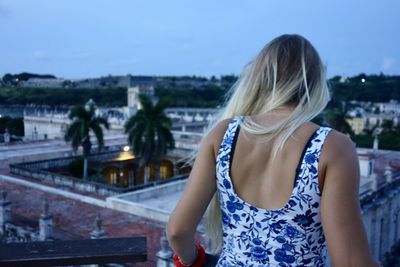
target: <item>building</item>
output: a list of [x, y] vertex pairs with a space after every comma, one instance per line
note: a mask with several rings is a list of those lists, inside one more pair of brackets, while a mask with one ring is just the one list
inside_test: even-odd
[[353, 132], [357, 135], [363, 133], [363, 132], [366, 127], [366, 121], [364, 118], [358, 117], [355, 117], [351, 118], [346, 118], [346, 120], [349, 124]]
[[38, 88], [62, 88], [65, 81], [64, 79], [56, 78], [29, 78], [28, 80], [24, 81], [20, 81], [18, 85], [21, 87]]
[[[63, 139], [65, 132], [71, 120], [68, 117], [68, 112], [42, 109], [24, 111], [24, 123], [25, 139], [30, 140]], [[121, 108], [98, 108], [96, 111], [98, 116], [103, 116], [107, 118], [110, 124], [110, 129], [104, 129], [106, 135], [116, 135], [124, 133], [124, 124], [128, 117], [132, 116], [140, 107], [138, 95], [143, 93], [147, 95], [152, 95], [154, 91], [154, 87], [144, 86], [135, 86], [137, 87], [128, 88], [128, 106]]]
[[396, 100], [392, 100], [386, 103], [366, 103], [362, 102], [352, 103], [360, 106], [349, 111], [347, 115], [350, 117], [345, 119], [349, 124], [355, 134], [362, 134], [367, 129], [372, 129], [376, 127], [382, 127], [385, 122], [389, 122], [395, 127], [400, 127], [400, 105]]
[[392, 151], [365, 149], [358, 149], [361, 175], [360, 191], [359, 192], [363, 219], [370, 247], [374, 257], [380, 261], [384, 260], [385, 254], [390, 252], [393, 247], [400, 242], [400, 152]]
[[390, 100], [389, 102], [383, 103], [377, 103], [377, 105], [379, 109], [380, 112], [385, 113], [393, 113], [400, 114], [400, 104], [398, 101], [394, 100]]
[[172, 151], [166, 155], [156, 160], [152, 160], [147, 166], [142, 162], [140, 157], [133, 154], [126, 145], [122, 150], [119, 145], [112, 147], [107, 147], [107, 150], [99, 153], [93, 154], [88, 157], [88, 177], [82, 180], [83, 159], [75, 156], [61, 157], [42, 160], [35, 160], [13, 164], [9, 164], [10, 172], [14, 174], [39, 180], [48, 182], [55, 185], [63, 185], [69, 188], [80, 190], [86, 192], [94, 192], [100, 195], [113, 195], [128, 191], [136, 187], [155, 182], [159, 183], [172, 177], [184, 175], [190, 172], [191, 168], [180, 161], [183, 158]]
[[[175, 147], [185, 150], [192, 150], [197, 147], [209, 123], [215, 116], [217, 109], [209, 108], [166, 108], [166, 114], [173, 121], [172, 130], [175, 140]], [[66, 131], [70, 122], [67, 111], [61, 110], [61, 111], [41, 109], [33, 110], [24, 110], [24, 128], [26, 140], [44, 140], [63, 139]], [[96, 111], [98, 116], [102, 116], [106, 117], [110, 125], [109, 129], [103, 129], [105, 136], [124, 135], [124, 125], [127, 119], [134, 114], [141, 108], [139, 98], [139, 94], [144, 94], [151, 97], [154, 95], [154, 87], [146, 84], [128, 88], [127, 92], [128, 96], [128, 102], [126, 107], [118, 108], [106, 108], [98, 107]]]
[[[151, 162], [147, 169], [136, 156], [127, 152], [123, 155], [118, 155], [102, 159], [98, 161], [94, 160], [92, 173], [104, 178], [107, 184], [124, 188], [128, 188], [154, 181], [157, 173], [159, 173], [158, 181], [191, 171], [187, 167], [183, 167], [179, 160], [188, 156], [199, 144], [205, 130], [217, 111], [216, 109], [182, 108], [166, 109], [167, 116], [169, 116], [173, 122], [172, 131], [175, 141], [175, 145], [176, 149], [169, 151], [168, 155], [160, 159], [156, 162]], [[25, 136], [27, 140], [48, 140], [59, 139], [63, 140], [66, 131], [70, 122], [67, 112], [63, 111], [59, 112], [43, 110], [38, 110], [31, 112], [24, 112], [24, 120]], [[98, 116], [106, 117], [110, 125], [109, 129], [103, 129], [105, 137], [117, 137], [126, 138], [124, 131], [124, 125], [128, 118], [137, 112], [141, 107], [139, 95], [144, 94], [154, 99], [154, 87], [148, 84], [132, 87], [127, 89], [128, 99], [128, 106], [121, 108], [97, 108], [96, 111]], [[59, 166], [61, 170], [52, 170], [59, 173], [60, 171], [65, 175], [72, 177], [77, 175], [69, 173], [66, 164]]]
[[399, 125], [399, 118], [400, 114], [395, 114], [382, 113], [378, 114], [367, 114], [365, 117], [366, 121], [366, 125], [370, 128], [376, 127], [374, 126], [381, 127], [384, 123], [386, 121], [391, 122], [394, 127], [398, 127]]

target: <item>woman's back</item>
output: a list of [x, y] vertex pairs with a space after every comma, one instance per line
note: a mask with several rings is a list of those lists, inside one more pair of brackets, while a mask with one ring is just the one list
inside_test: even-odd
[[[322, 127], [315, 129], [316, 125], [305, 125], [299, 129], [299, 137], [290, 144], [291, 140], [286, 143], [295, 153], [301, 147], [296, 160], [288, 153], [287, 149], [282, 149], [282, 155], [278, 154], [274, 161], [284, 158], [297, 162], [289, 176], [268, 178], [265, 173], [286, 173], [269, 170], [283, 167], [272, 164], [264, 164], [268, 161], [271, 144], [250, 141], [240, 135], [240, 128], [239, 124], [242, 117], [235, 117], [229, 124], [223, 138], [216, 160], [217, 186], [222, 214], [223, 228], [223, 248], [219, 263], [220, 266], [263, 266], [268, 265], [275, 266], [288, 266], [294, 264], [305, 266], [324, 266], [326, 250], [319, 211], [320, 192], [318, 186], [318, 162], [323, 143], [331, 128]], [[289, 192], [287, 197], [281, 204], [274, 199], [275, 195], [283, 199], [282, 194], [272, 193], [280, 190]], [[314, 130], [304, 142], [300, 137], [310, 130]], [[236, 164], [238, 172], [233, 172]], [[287, 164], [284, 169], [291, 169]], [[275, 202], [271, 206], [269, 200]], [[235, 174], [238, 178], [233, 178]], [[240, 174], [243, 170], [247, 171]]]
[[[238, 131], [237, 140], [232, 159], [231, 174], [231, 178], [235, 186], [235, 190], [238, 196], [255, 206], [267, 209], [278, 209], [282, 207], [287, 203], [290, 196], [292, 194], [296, 169], [298, 165], [307, 142], [319, 126], [311, 122], [307, 122], [300, 127], [293, 133], [293, 138], [288, 139], [280, 152], [273, 158], [273, 148], [276, 142], [276, 138], [266, 142], [264, 138], [255, 136], [247, 133], [242, 129]], [[263, 118], [258, 118], [258, 123], [268, 123], [269, 119], [267, 116]], [[323, 179], [319, 179], [320, 190], [323, 184]]]

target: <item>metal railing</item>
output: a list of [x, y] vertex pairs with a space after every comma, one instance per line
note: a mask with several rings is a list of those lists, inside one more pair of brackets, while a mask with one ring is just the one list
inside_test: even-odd
[[100, 239], [72, 240], [62, 241], [64, 240], [33, 242], [0, 244], [0, 266], [30, 266], [55, 266], [78, 265], [95, 264], [124, 263], [145, 262], [147, 259], [147, 252], [146, 237], [134, 237], [132, 238], [112, 238]]

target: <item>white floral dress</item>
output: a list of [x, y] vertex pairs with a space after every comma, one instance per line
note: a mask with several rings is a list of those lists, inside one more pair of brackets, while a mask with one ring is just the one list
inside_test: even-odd
[[217, 156], [216, 165], [217, 188], [222, 214], [223, 240], [223, 248], [217, 266], [315, 266], [313, 267], [324, 266], [326, 257], [326, 246], [320, 218], [319, 207], [321, 193], [318, 187], [318, 164], [321, 150], [325, 139], [332, 128], [321, 127], [314, 132], [305, 146], [297, 168], [293, 192], [289, 200], [283, 208], [274, 210], [267, 210], [253, 206], [240, 198], [234, 190], [230, 175], [230, 165], [239, 129], [240, 115], [231, 121], [225, 134]]

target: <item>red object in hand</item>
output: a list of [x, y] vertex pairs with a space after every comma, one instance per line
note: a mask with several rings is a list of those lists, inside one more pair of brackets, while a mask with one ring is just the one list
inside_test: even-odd
[[189, 265], [182, 263], [179, 257], [175, 254], [173, 257], [174, 263], [176, 267], [185, 267], [189, 266], [194, 267], [199, 267], [203, 266], [206, 261], [206, 256], [204, 248], [198, 243], [196, 243], [196, 246], [198, 250], [198, 254], [197, 259], [193, 263]]

